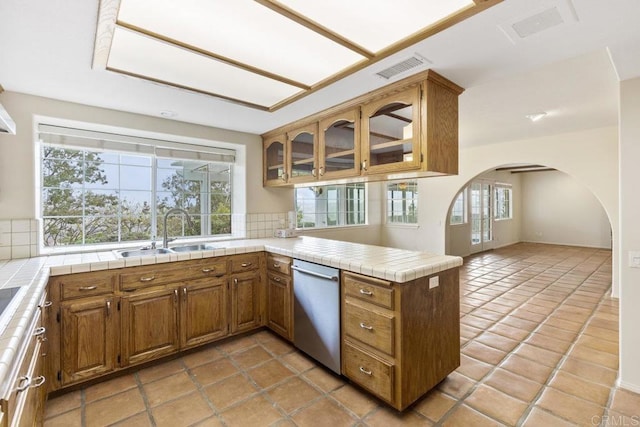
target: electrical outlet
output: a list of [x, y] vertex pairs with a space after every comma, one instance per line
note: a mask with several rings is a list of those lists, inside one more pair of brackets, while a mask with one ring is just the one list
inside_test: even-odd
[[439, 286], [439, 276], [436, 276], [429, 278], [429, 289], [433, 289]]
[[629, 251], [629, 267], [634, 268], [640, 268], [640, 251]]

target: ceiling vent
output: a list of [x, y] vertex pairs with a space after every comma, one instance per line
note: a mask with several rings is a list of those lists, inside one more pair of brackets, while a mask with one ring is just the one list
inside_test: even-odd
[[416, 71], [421, 68], [425, 68], [427, 66], [431, 64], [431, 61], [415, 53], [414, 55], [394, 65], [384, 69], [375, 73], [379, 77], [388, 80], [392, 78], [409, 72], [410, 71]]
[[514, 30], [521, 38], [525, 38], [534, 34], [564, 23], [563, 19], [556, 7], [551, 8], [515, 23], [512, 26]]
[[559, 34], [557, 30], [578, 22], [578, 17], [571, 0], [538, 0], [535, 2], [527, 3], [527, 6], [531, 5], [531, 9], [523, 15], [510, 19], [498, 25], [499, 28], [513, 44], [524, 41], [530, 38], [534, 38], [549, 30], [554, 29], [549, 33], [549, 37], [556, 36]]

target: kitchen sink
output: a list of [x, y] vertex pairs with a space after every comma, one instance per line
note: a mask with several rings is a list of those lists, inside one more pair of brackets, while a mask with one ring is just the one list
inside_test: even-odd
[[154, 249], [148, 248], [150, 249], [141, 249], [127, 250], [115, 251], [117, 255], [123, 258], [133, 257], [148, 256], [152, 256], [161, 254], [165, 254], [174, 253], [171, 249], [162, 248], [158, 248]]
[[136, 257], [153, 256], [163, 254], [168, 254], [198, 251], [219, 249], [221, 247], [208, 244], [193, 244], [191, 245], [185, 245], [168, 248], [146, 248], [127, 250], [118, 250], [113, 253], [122, 258]]
[[186, 252], [206, 250], [212, 250], [221, 248], [210, 244], [195, 244], [191, 245], [178, 246], [170, 248], [170, 250], [177, 252]]

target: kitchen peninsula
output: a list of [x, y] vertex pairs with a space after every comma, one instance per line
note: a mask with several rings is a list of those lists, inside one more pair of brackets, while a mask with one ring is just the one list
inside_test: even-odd
[[[20, 286], [24, 288], [8, 313], [2, 314], [6, 324], [0, 336], [0, 379], [2, 398], [9, 402], [23, 397], [14, 393], [24, 359], [28, 349], [26, 343], [34, 333], [39, 346], [33, 354], [42, 354], [46, 342], [50, 372], [30, 376], [26, 390], [53, 391], [202, 344], [260, 327], [267, 326], [287, 339], [291, 339], [292, 289], [287, 262], [294, 258], [341, 269], [341, 304], [342, 374], [397, 409], [404, 409], [445, 377], [459, 365], [459, 305], [458, 268], [462, 263], [462, 258], [309, 237], [288, 239], [258, 239], [215, 242], [218, 248], [120, 259], [114, 252], [96, 252], [0, 261], [0, 288]], [[145, 321], [135, 322], [135, 315], [149, 314], [147, 301], [158, 302], [158, 307], [168, 307], [172, 317], [168, 318], [165, 333], [177, 339], [156, 353], [137, 348], [142, 332], [134, 330]], [[188, 315], [191, 307], [200, 309], [204, 306], [193, 297], [199, 291], [218, 303], [222, 314], [204, 325]], [[85, 322], [99, 322], [92, 330], [93, 336], [104, 340], [105, 346], [97, 350], [104, 357], [100, 366], [84, 370], [83, 362], [88, 362]], [[8, 417], [18, 416], [23, 407], [30, 407], [26, 403], [8, 404]], [[45, 377], [47, 386], [37, 387], [36, 378]], [[42, 339], [45, 324], [47, 340]]]

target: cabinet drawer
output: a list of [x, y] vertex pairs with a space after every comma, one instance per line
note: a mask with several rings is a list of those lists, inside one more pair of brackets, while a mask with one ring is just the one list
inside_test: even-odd
[[346, 295], [384, 307], [389, 309], [393, 309], [393, 297], [394, 291], [390, 286], [390, 282], [357, 276], [346, 272], [343, 277], [343, 284]]
[[203, 262], [195, 266], [189, 267], [188, 271], [188, 275], [192, 279], [196, 279], [213, 276], [214, 277], [221, 277], [227, 273], [227, 264], [225, 259], [213, 258], [208, 261], [203, 260]]
[[189, 278], [189, 268], [175, 268], [175, 265], [173, 269], [164, 268], [160, 267], [152, 268], [135, 269], [135, 271], [120, 274], [120, 289], [125, 291], [138, 289], [140, 288], [159, 285], [167, 283], [177, 282]]
[[393, 388], [394, 366], [370, 355], [365, 352], [360, 350], [345, 342], [344, 345], [343, 363], [344, 374], [353, 381], [383, 399], [390, 402], [393, 400]]
[[394, 324], [395, 316], [392, 314], [387, 314], [375, 312], [354, 304], [347, 299], [345, 304], [344, 323], [344, 328], [345, 334], [392, 356], [394, 355], [394, 337], [395, 333]]
[[61, 277], [55, 279], [55, 283], [60, 287], [62, 301], [63, 300], [75, 298], [109, 294], [114, 291], [115, 273], [96, 272], [94, 273], [86, 273]]
[[267, 257], [267, 269], [274, 272], [283, 274], [289, 276], [291, 275], [291, 258], [283, 256], [268, 254]]
[[231, 272], [236, 273], [258, 269], [259, 267], [259, 254], [253, 254], [249, 255], [235, 256], [231, 258]]

